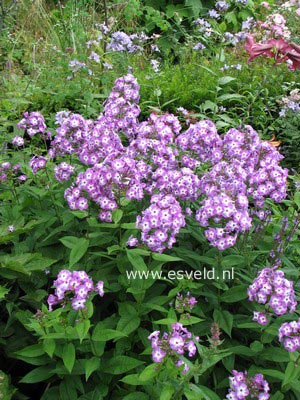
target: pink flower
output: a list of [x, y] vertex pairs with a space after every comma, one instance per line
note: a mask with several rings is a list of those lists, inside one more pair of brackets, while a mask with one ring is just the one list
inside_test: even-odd
[[257, 43], [254, 40], [253, 35], [249, 35], [245, 45], [245, 49], [250, 55], [248, 63], [252, 61], [257, 57], [261, 55], [272, 58], [276, 61], [276, 65], [280, 64], [283, 62], [290, 60], [291, 63], [290, 68], [291, 70], [300, 69], [300, 46], [293, 43], [290, 44], [281, 38], [277, 39], [269, 39], [265, 44]]
[[261, 4], [261, 6], [267, 9], [270, 9], [270, 6], [268, 2], [263, 1]]

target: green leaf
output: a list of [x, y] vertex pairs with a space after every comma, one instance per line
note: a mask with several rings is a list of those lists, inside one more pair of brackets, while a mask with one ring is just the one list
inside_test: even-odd
[[24, 376], [20, 381], [20, 383], [38, 383], [46, 380], [55, 374], [54, 373], [50, 371], [53, 369], [53, 366], [41, 366], [34, 369]]
[[220, 102], [231, 100], [240, 100], [244, 98], [245, 97], [241, 95], [234, 93], [236, 94], [226, 94], [222, 95], [217, 98], [217, 101]]
[[145, 271], [145, 273], [148, 269], [144, 261], [144, 259], [133, 250], [129, 250], [127, 249], [126, 251], [128, 259], [136, 271]]
[[140, 318], [130, 314], [127, 315], [122, 317], [121, 317], [117, 325], [117, 330], [118, 330], [124, 333], [122, 334], [128, 335], [139, 327], [140, 323]]
[[180, 318], [180, 321], [179, 322], [185, 326], [196, 324], [199, 324], [197, 323], [201, 322], [205, 320], [194, 316], [190, 316], [189, 318]]
[[87, 382], [92, 373], [99, 369], [100, 365], [100, 358], [96, 357], [92, 357], [92, 358], [85, 360], [85, 377]]
[[198, 394], [201, 394], [205, 400], [221, 400], [219, 396], [213, 392], [213, 391], [206, 387], [201, 385], [190, 384], [189, 387], [192, 391]]
[[158, 375], [159, 371], [157, 369], [157, 364], [155, 363], [148, 365], [141, 373], [139, 376], [139, 381], [143, 382], [152, 381], [154, 377]]
[[182, 258], [177, 257], [168, 255], [166, 254], [153, 253], [152, 256], [153, 259], [157, 261], [167, 262], [171, 262], [182, 261]]
[[105, 367], [104, 368], [104, 372], [114, 374], [116, 375], [124, 373], [133, 369], [143, 364], [144, 364], [144, 362], [131, 357], [125, 356], [117, 356], [113, 358], [108, 360]]
[[202, 8], [202, 4], [200, 0], [185, 0], [185, 6], [191, 9], [193, 18], [197, 18], [198, 17], [200, 12]]
[[70, 249], [72, 249], [77, 246], [78, 240], [79, 239], [78, 237], [70, 236], [66, 236], [64, 237], [59, 239], [64, 246]]
[[221, 295], [221, 298], [220, 298], [222, 302], [232, 303], [241, 301], [242, 300], [247, 298], [247, 293], [248, 285], [242, 284], [241, 285], [232, 287], [227, 291]]
[[235, 80], [236, 80], [238, 79], [230, 76], [225, 76], [218, 79], [218, 84], [221, 86], [231, 82]]
[[76, 330], [78, 334], [80, 341], [81, 344], [83, 340], [86, 336], [87, 335], [90, 328], [90, 320], [86, 319], [81, 321], [76, 324]]
[[64, 345], [62, 355], [63, 362], [66, 368], [71, 375], [71, 373], [75, 363], [76, 353], [74, 345], [72, 343], [68, 343]]
[[245, 259], [243, 256], [237, 255], [230, 255], [223, 257], [223, 258], [221, 262], [222, 266], [226, 268], [235, 266], [236, 265], [245, 265]]
[[130, 394], [124, 397], [122, 397], [122, 400], [149, 400], [149, 396], [143, 392], [137, 392], [135, 391], [134, 393], [130, 393]]
[[120, 223], [118, 222], [122, 219], [123, 213], [123, 211], [119, 209], [117, 209], [112, 211], [112, 219], [115, 224]]
[[104, 328], [103, 323], [99, 322], [96, 326], [92, 334], [92, 339], [93, 341], [104, 342], [114, 339], [119, 339], [123, 337], [126, 337], [127, 335], [120, 331], [107, 328]]
[[284, 375], [284, 379], [282, 383], [282, 388], [287, 385], [293, 381], [297, 381], [300, 374], [300, 370], [299, 366], [296, 366], [294, 362], [289, 362], [286, 368]]
[[43, 342], [43, 350], [48, 354], [50, 358], [52, 358], [55, 350], [56, 346], [55, 340], [51, 339], [45, 339]]
[[231, 334], [233, 323], [233, 317], [231, 313], [225, 310], [220, 310], [216, 309], [215, 311], [214, 309], [213, 317], [214, 319], [223, 331], [225, 331], [231, 338]]
[[164, 318], [159, 320], [153, 321], [157, 324], [166, 325], [168, 325], [174, 324], [178, 321], [174, 318]]
[[0, 286], [0, 300], [5, 298], [5, 297], [8, 293], [10, 289], [8, 289], [4, 286]]
[[70, 254], [69, 263], [69, 267], [71, 267], [81, 259], [85, 254], [86, 253], [89, 246], [89, 240], [88, 240], [84, 238], [79, 238], [75, 247], [73, 247]]
[[166, 385], [161, 392], [160, 396], [160, 400], [171, 400], [172, 396], [173, 395], [175, 391], [175, 387], [170, 385]]
[[34, 344], [36, 345], [32, 345], [25, 348], [14, 353], [20, 356], [27, 357], [37, 357], [43, 355], [44, 355], [45, 352], [41, 344]]
[[300, 192], [296, 192], [294, 195], [294, 201], [298, 208], [299, 210], [300, 208]]
[[139, 381], [139, 374], [130, 374], [119, 380], [122, 382], [126, 384], [136, 386], [140, 384]]
[[279, 391], [278, 390], [275, 394], [270, 397], [270, 400], [284, 400], [284, 395]]

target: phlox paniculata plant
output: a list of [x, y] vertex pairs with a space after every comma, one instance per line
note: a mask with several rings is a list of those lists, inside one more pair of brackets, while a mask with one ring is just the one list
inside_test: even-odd
[[[173, 246], [180, 231], [187, 224], [187, 217], [194, 217], [205, 230], [205, 235], [211, 245], [223, 250], [235, 244], [239, 233], [247, 232], [252, 226], [252, 215], [264, 210], [266, 198], [278, 202], [286, 198], [286, 183], [288, 171], [279, 165], [282, 156], [270, 143], [261, 141], [258, 135], [251, 126], [232, 128], [221, 137], [213, 121], [205, 120], [193, 123], [184, 131], [177, 116], [167, 113], [160, 115], [154, 112], [145, 120], [141, 120], [139, 102], [139, 86], [135, 77], [130, 73], [117, 79], [111, 92], [104, 104], [104, 110], [96, 121], [84, 119], [79, 113], [61, 112], [57, 115], [56, 122], [59, 126], [47, 154], [32, 159], [30, 165], [34, 174], [53, 161], [55, 178], [59, 181], [68, 181], [71, 176], [76, 176], [64, 193], [71, 210], [88, 210], [93, 203], [98, 209], [98, 216], [101, 221], [112, 222], [112, 212], [120, 207], [122, 199], [143, 203], [143, 209], [136, 219], [136, 227], [141, 231], [138, 236], [129, 238], [128, 245], [146, 244], [152, 251], [161, 252]], [[18, 128], [43, 133], [46, 129], [43, 117], [36, 113], [27, 113]]]

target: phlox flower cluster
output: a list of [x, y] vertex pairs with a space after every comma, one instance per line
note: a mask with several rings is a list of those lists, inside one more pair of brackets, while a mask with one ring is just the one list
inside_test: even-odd
[[[286, 312], [293, 313], [296, 309], [297, 303], [295, 299], [295, 293], [294, 291], [293, 282], [286, 279], [283, 271], [272, 268], [265, 268], [260, 271], [258, 275], [248, 289], [248, 297], [250, 301], [254, 301], [264, 305], [270, 310], [271, 309], [277, 315], [282, 315], [288, 313]], [[265, 313], [255, 313], [254, 318], [259, 324], [264, 325], [268, 322]]]
[[277, 101], [283, 106], [279, 114], [281, 117], [285, 117], [287, 112], [291, 111], [294, 113], [299, 113], [300, 111], [300, 89], [293, 89], [287, 97], [283, 97], [281, 100]]
[[205, 37], [210, 37], [212, 32], [212, 28], [210, 23], [204, 19], [203, 18], [199, 18], [195, 20], [192, 23], [197, 26], [199, 32], [204, 34]]
[[211, 335], [210, 339], [209, 339], [212, 348], [216, 348], [222, 343], [220, 339], [221, 333], [219, 325], [215, 322], [213, 322], [210, 329]]
[[77, 152], [79, 160], [84, 164], [89, 165], [94, 165], [98, 163], [102, 162], [108, 157], [117, 156], [120, 154], [122, 154], [124, 149], [119, 135], [115, 132], [113, 124], [111, 120], [102, 115], [101, 115], [96, 122], [92, 125], [90, 123], [89, 133], [88, 137], [84, 141], [78, 149]]
[[[108, 222], [112, 222], [112, 211], [119, 207], [122, 198], [138, 201], [144, 199], [151, 202], [137, 218], [136, 225], [141, 231], [141, 239], [151, 250], [160, 252], [167, 248], [171, 248], [176, 241], [176, 236], [185, 224], [184, 213], [190, 217], [196, 210], [196, 219], [200, 225], [206, 228], [205, 235], [212, 245], [222, 250], [235, 244], [239, 232], [251, 229], [252, 221], [250, 214], [251, 207], [262, 211], [266, 197], [278, 202], [285, 197], [287, 172], [278, 165], [282, 157], [271, 144], [260, 140], [257, 133], [249, 126], [238, 129], [230, 129], [222, 138], [218, 133], [216, 126], [212, 121], [206, 120], [190, 124], [184, 132], [177, 116], [167, 113], [160, 115], [152, 112], [146, 120], [139, 122], [140, 109], [138, 104], [140, 96], [138, 83], [133, 74], [129, 73], [115, 81], [112, 91], [104, 103], [104, 112], [100, 114], [96, 121], [85, 120], [81, 115], [64, 111], [56, 114], [57, 133], [46, 156], [34, 156], [29, 163], [35, 175], [49, 160], [53, 161], [65, 156], [73, 160], [77, 158], [83, 165], [78, 166], [79, 172], [71, 185], [65, 192], [65, 197], [71, 210], [86, 210], [93, 203], [99, 207], [99, 220]], [[54, 169], [55, 178], [59, 181], [68, 180], [74, 172], [74, 166], [62, 160]], [[127, 243], [132, 246], [137, 244], [137, 239], [132, 237]], [[179, 110], [186, 116], [188, 110]], [[184, 202], [194, 202], [192, 207]]]
[[185, 312], [190, 313], [197, 303], [197, 302], [196, 298], [190, 295], [190, 292], [187, 292], [186, 296], [181, 295], [183, 294], [178, 293], [176, 297], [176, 303], [175, 307], [177, 312], [179, 313], [183, 313]]
[[17, 164], [13, 165], [9, 162], [8, 161], [0, 164], [0, 183], [8, 180], [12, 178], [17, 178], [18, 182], [22, 182], [26, 181], [27, 177], [26, 175], [22, 174], [20, 164]]
[[258, 21], [257, 25], [264, 29], [263, 34], [263, 39], [265, 40], [271, 38], [279, 38], [281, 37], [285, 39], [289, 39], [291, 35], [290, 31], [286, 25], [286, 20], [283, 15], [278, 13], [269, 14], [265, 22]]
[[55, 294], [50, 294], [47, 300], [49, 308], [49, 311], [52, 311], [54, 305], [61, 304], [64, 306], [66, 305], [68, 301], [71, 301], [71, 305], [74, 310], [85, 309], [85, 304], [91, 292], [98, 292], [99, 296], [104, 297], [103, 283], [104, 282], [100, 281], [94, 286], [92, 279], [87, 275], [85, 271], [77, 271], [61, 270], [57, 276], [57, 278], [54, 282]]
[[48, 160], [46, 157], [40, 156], [35, 156], [33, 157], [32, 157], [29, 163], [30, 168], [31, 168], [34, 175], [41, 169], [45, 168]]
[[278, 334], [279, 341], [282, 342], [285, 349], [290, 352], [294, 352], [298, 350], [300, 350], [300, 318], [298, 321], [294, 321], [288, 322], [283, 323], [279, 329]]
[[136, 222], [136, 227], [141, 229], [141, 239], [152, 251], [161, 252], [167, 247], [170, 249], [176, 241], [176, 236], [184, 225], [185, 227], [185, 219], [180, 205], [173, 194], [166, 195], [160, 194], [156, 194], [151, 197], [150, 206], [142, 212], [142, 216], [138, 216]]
[[111, 122], [113, 127], [117, 132], [121, 131], [130, 138], [134, 137], [135, 131], [138, 126], [138, 117], [140, 113], [140, 108], [138, 104], [140, 96], [139, 93], [139, 86], [136, 79], [132, 74], [129, 73], [125, 76], [117, 79], [112, 90], [104, 104], [104, 114], [106, 118], [111, 118]]
[[54, 139], [51, 143], [51, 148], [49, 154], [51, 159], [57, 156], [62, 156], [68, 154], [73, 154], [78, 152], [85, 140], [88, 136], [89, 132], [89, 127], [92, 123], [91, 121], [87, 121], [79, 114], [69, 114], [68, 116], [57, 119], [57, 123], [61, 123], [60, 127], [56, 131], [57, 133]]
[[71, 175], [75, 173], [75, 167], [65, 162], [61, 162], [60, 164], [54, 167], [54, 174], [55, 178], [58, 182], [67, 181], [70, 177]]
[[17, 124], [17, 128], [26, 130], [27, 134], [32, 137], [38, 133], [40, 133], [44, 134], [45, 130], [46, 130], [46, 126], [44, 118], [39, 112], [25, 112], [22, 120]]
[[23, 137], [22, 137], [18, 135], [16, 135], [12, 140], [12, 144], [18, 147], [20, 147], [24, 145], [24, 141]]
[[148, 339], [151, 340], [152, 350], [152, 358], [154, 362], [159, 363], [163, 362], [167, 357], [171, 357], [174, 361], [178, 367], [184, 365], [183, 373], [186, 373], [189, 369], [187, 365], [184, 361], [179, 358], [187, 352], [189, 357], [193, 357], [196, 353], [197, 349], [194, 340], [198, 341], [199, 337], [192, 338], [192, 334], [180, 323], [175, 323], [177, 324], [172, 324], [172, 333], [163, 333], [160, 339], [160, 331], [155, 331], [149, 335]]
[[122, 31], [119, 31], [112, 33], [110, 40], [107, 46], [107, 50], [116, 52], [141, 53], [143, 49], [143, 45], [150, 39], [146, 34], [142, 32], [129, 35]]
[[[215, 125], [212, 121], [207, 120], [203, 120], [191, 125], [186, 131], [177, 136], [175, 143], [182, 150], [186, 152], [190, 155], [194, 155], [194, 158], [202, 162], [206, 162], [208, 161], [214, 163], [222, 159], [222, 150], [221, 152], [222, 140], [218, 134], [217, 129]], [[194, 167], [194, 164], [191, 165], [183, 159], [182, 161], [185, 166], [190, 167]]]
[[134, 159], [124, 156], [117, 158], [107, 159], [105, 163], [99, 163], [88, 169], [84, 172], [80, 172], [76, 179], [76, 184], [65, 190], [65, 197], [68, 202], [69, 206], [72, 210], [86, 210], [88, 207], [88, 198], [94, 201], [100, 208], [99, 219], [108, 222], [112, 222], [112, 216], [111, 212], [117, 208], [121, 195], [125, 195], [129, 199], [141, 200], [144, 196], [142, 178], [143, 162], [136, 162]]
[[253, 377], [248, 377], [247, 371], [243, 372], [245, 373], [234, 370], [232, 372], [233, 376], [229, 378], [230, 383], [230, 387], [229, 392], [226, 397], [229, 400], [242, 400], [248, 398], [252, 398], [260, 400], [267, 400], [270, 398], [269, 391], [270, 390], [268, 382], [264, 378], [263, 374], [257, 374]]

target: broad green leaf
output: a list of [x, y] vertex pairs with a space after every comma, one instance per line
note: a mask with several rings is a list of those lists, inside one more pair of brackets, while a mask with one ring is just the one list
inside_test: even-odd
[[203, 399], [208, 400], [221, 400], [219, 396], [210, 389], [204, 386], [200, 385], [190, 384], [189, 387], [192, 391], [203, 396]]
[[189, 318], [183, 318], [181, 317], [179, 322], [184, 325], [186, 326], [190, 325], [197, 324], [200, 322], [204, 321], [205, 320], [194, 316], [189, 316]]
[[231, 338], [231, 332], [233, 324], [233, 317], [231, 313], [225, 310], [221, 310], [215, 309], [213, 315], [214, 320], [220, 327], [223, 331], [225, 331]]
[[139, 374], [131, 374], [127, 375], [119, 380], [122, 382], [126, 384], [135, 386], [140, 384], [139, 381]]
[[126, 251], [129, 262], [131, 263], [135, 270], [140, 271], [145, 271], [145, 273], [148, 269], [145, 263], [143, 258], [139, 255], [134, 252], [134, 250], [129, 250], [127, 249]]
[[282, 388], [287, 385], [293, 381], [297, 381], [299, 377], [300, 373], [300, 367], [295, 365], [295, 363], [293, 362], [289, 362], [286, 368], [284, 375], [284, 379], [282, 383]]
[[54, 373], [50, 371], [53, 369], [53, 366], [41, 366], [34, 369], [24, 376], [20, 381], [20, 383], [28, 383], [32, 384], [33, 383], [38, 383], [44, 381], [48, 379], [55, 374]]
[[120, 331], [107, 328], [104, 328], [102, 322], [99, 322], [96, 326], [92, 334], [92, 340], [94, 341], [103, 342], [108, 341], [114, 339], [119, 339], [123, 337], [126, 337], [127, 335]]
[[152, 256], [153, 259], [157, 261], [167, 262], [171, 262], [182, 261], [182, 259], [178, 257], [172, 256], [165, 254], [153, 253]]
[[76, 246], [72, 248], [70, 255], [69, 262], [69, 267], [71, 267], [79, 261], [85, 254], [86, 253], [89, 246], [89, 240], [88, 240], [84, 238], [79, 238]]
[[51, 339], [45, 339], [43, 342], [43, 350], [48, 354], [50, 358], [52, 358], [56, 347], [56, 343], [55, 340]]
[[231, 82], [235, 80], [236, 80], [238, 79], [230, 76], [225, 76], [218, 79], [218, 84], [221, 85], [221, 86]]
[[66, 343], [63, 348], [62, 356], [63, 362], [66, 368], [71, 375], [71, 373], [75, 363], [76, 353], [74, 345], [71, 343]]
[[134, 393], [130, 393], [130, 394], [122, 398], [122, 400], [149, 400], [149, 397], [146, 393], [142, 392], [137, 392], [135, 391]]
[[174, 324], [178, 321], [174, 318], [164, 318], [159, 320], [153, 321], [157, 324], [166, 325], [168, 325]]
[[131, 357], [125, 356], [117, 356], [113, 358], [108, 360], [104, 368], [104, 372], [114, 374], [116, 375], [124, 373], [133, 369], [143, 364], [144, 364], [144, 362]]
[[72, 249], [77, 246], [78, 240], [79, 239], [78, 237], [70, 236], [66, 236], [64, 237], [59, 239], [66, 248]]
[[89, 331], [90, 327], [90, 320], [86, 319], [84, 319], [76, 324], [76, 330], [78, 334], [80, 341], [81, 344], [84, 338], [85, 338]]
[[173, 395], [175, 391], [175, 387], [168, 384], [168, 385], [165, 386], [161, 392], [160, 396], [160, 400], [171, 400]]
[[139, 376], [139, 381], [143, 382], [152, 381], [154, 377], [158, 375], [157, 364], [153, 363], [153, 364], [148, 365], [141, 373]]
[[120, 223], [118, 222], [122, 219], [123, 213], [124, 212], [120, 209], [117, 209], [112, 211], [112, 219], [115, 224]]
[[87, 382], [92, 373], [96, 371], [100, 366], [100, 358], [98, 357], [92, 357], [92, 358], [85, 360], [85, 377]]
[[241, 285], [232, 287], [227, 291], [221, 295], [221, 298], [220, 298], [222, 302], [232, 303], [240, 301], [247, 298], [247, 293], [248, 285], [243, 284]]
[[25, 357], [37, 357], [43, 355], [45, 352], [42, 345], [40, 344], [34, 344], [16, 352], [14, 353], [16, 354]]
[[0, 300], [5, 298], [5, 297], [8, 293], [10, 289], [8, 289], [4, 286], [0, 286]]
[[228, 268], [238, 265], [244, 265], [245, 263], [245, 259], [243, 256], [237, 255], [229, 255], [224, 257], [223, 256], [221, 263], [223, 267]]
[[185, 0], [184, 4], [185, 4], [186, 7], [190, 8], [192, 12], [192, 16], [193, 18], [197, 18], [198, 17], [200, 12], [202, 9], [202, 2], [199, 0]]
[[221, 102], [231, 100], [240, 100], [244, 98], [244, 96], [237, 94], [226, 94], [222, 95], [217, 98], [218, 102]]
[[130, 315], [128, 315], [121, 317], [117, 325], [117, 330], [118, 330], [124, 333], [122, 334], [128, 335], [139, 327], [140, 323], [140, 318], [129, 314]]
[[284, 400], [284, 396], [281, 392], [277, 391], [275, 394], [270, 397], [270, 400]]
[[299, 210], [300, 208], [300, 192], [295, 192], [294, 197], [294, 201], [298, 208]]

